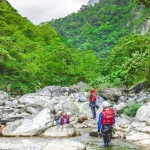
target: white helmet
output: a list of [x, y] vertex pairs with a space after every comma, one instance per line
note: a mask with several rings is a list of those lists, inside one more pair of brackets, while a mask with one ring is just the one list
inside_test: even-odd
[[71, 115], [71, 112], [67, 112], [67, 115]]
[[102, 107], [106, 108], [110, 106], [108, 102], [107, 101], [103, 101], [102, 103]]

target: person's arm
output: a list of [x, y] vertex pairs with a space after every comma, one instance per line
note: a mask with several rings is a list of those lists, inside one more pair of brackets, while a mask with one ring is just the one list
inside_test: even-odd
[[102, 117], [102, 113], [99, 114], [98, 127], [98, 132], [100, 132], [101, 128]]

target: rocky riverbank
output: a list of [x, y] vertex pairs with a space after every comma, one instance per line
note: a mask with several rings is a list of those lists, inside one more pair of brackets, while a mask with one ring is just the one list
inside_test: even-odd
[[[49, 86], [39, 90], [35, 93], [25, 94], [27, 95], [19, 96], [14, 98], [9, 96], [6, 92], [0, 90], [0, 111], [1, 133], [5, 136], [10, 136], [14, 137], [23, 136], [30, 137], [35, 136], [39, 136], [51, 138], [55, 137], [56, 138], [60, 137], [67, 138], [65, 137], [79, 136], [81, 134], [78, 129], [84, 130], [87, 128], [92, 128], [96, 130], [91, 132], [96, 132], [97, 124], [97, 120], [89, 119], [92, 117], [87, 98], [89, 93], [84, 90], [88, 88], [86, 84], [80, 83], [79, 84], [71, 87]], [[100, 89], [97, 94], [98, 94], [97, 105], [97, 115], [101, 110], [101, 104], [104, 99], [110, 102], [113, 106], [116, 111], [117, 116], [116, 118], [115, 131], [114, 138], [118, 138], [125, 139], [132, 142], [140, 147], [145, 147], [145, 149], [149, 149], [150, 143], [150, 92], [142, 87], [142, 84], [140, 84], [129, 90], [124, 88], [120, 89], [110, 88]], [[70, 125], [59, 126], [55, 126], [55, 116], [60, 110], [69, 111], [71, 112], [71, 121]], [[133, 118], [128, 117], [122, 113], [123, 109], [131, 102], [134, 103], [141, 102], [142, 106], [138, 110], [136, 116]], [[79, 146], [82, 150], [86, 147], [80, 143]], [[53, 143], [54, 146], [59, 144]], [[85, 142], [79, 141], [83, 144]], [[71, 144], [74, 145], [74, 143]]]

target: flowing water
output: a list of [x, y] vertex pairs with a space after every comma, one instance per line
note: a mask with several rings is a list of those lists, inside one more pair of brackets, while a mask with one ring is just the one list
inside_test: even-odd
[[[103, 147], [103, 143], [102, 138], [94, 137], [89, 136], [89, 132], [86, 132], [89, 130], [83, 130], [82, 128], [81, 134], [82, 135], [77, 137], [67, 138], [67, 139], [80, 142], [86, 145], [87, 150], [143, 150], [140, 148], [134, 147], [132, 143], [129, 143], [123, 140], [116, 139], [112, 139], [111, 143], [109, 148], [105, 148]], [[31, 145], [26, 149], [24, 150], [43, 150], [44, 147], [54, 139], [54, 138], [36, 137], [1, 137], [0, 140], [0, 150], [7, 150], [1, 148], [1, 144], [6, 143], [10, 145], [12, 144], [12, 145], [17, 143], [19, 145], [24, 144], [30, 142], [31, 142]], [[9, 148], [9, 150], [21, 150], [23, 149], [13, 148]], [[62, 140], [62, 138], [55, 138], [55, 139], [60, 140]], [[6, 149], [8, 150], [8, 148]]]

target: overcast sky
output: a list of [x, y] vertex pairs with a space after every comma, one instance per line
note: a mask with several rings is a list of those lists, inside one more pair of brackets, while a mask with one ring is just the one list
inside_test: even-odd
[[13, 7], [24, 17], [26, 17], [30, 20], [35, 24], [37, 24], [41, 22], [50, 21], [51, 19], [55, 19], [58, 18], [63, 17], [73, 12], [77, 12], [77, 10], [79, 10], [82, 5], [86, 5], [88, 1], [89, 0], [8, 0]]

